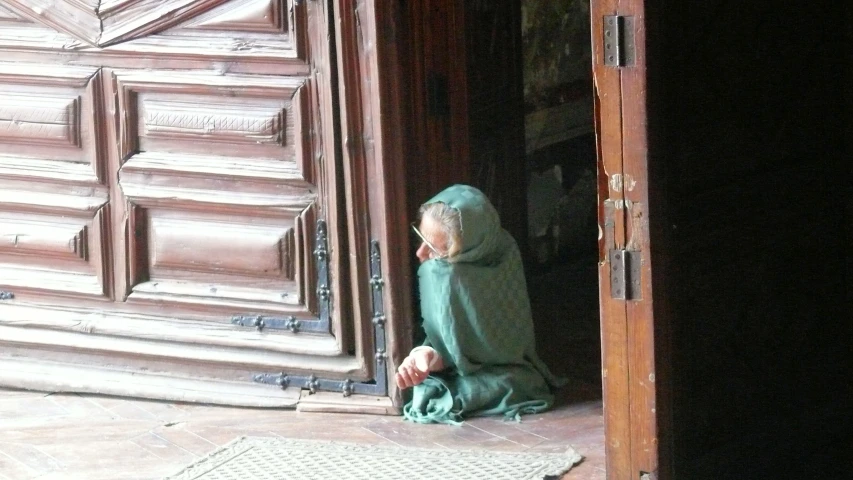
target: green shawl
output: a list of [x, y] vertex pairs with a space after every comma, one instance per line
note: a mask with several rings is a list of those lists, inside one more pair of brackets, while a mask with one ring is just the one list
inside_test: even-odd
[[421, 264], [418, 271], [421, 308], [426, 339], [424, 344], [433, 347], [444, 359], [445, 370], [431, 375], [421, 384], [414, 387], [413, 398], [404, 408], [405, 419], [421, 423], [458, 423], [468, 416], [500, 414], [518, 420], [521, 414], [542, 412], [553, 404], [552, 387], [560, 386], [562, 382], [553, 376], [536, 354], [530, 304], [519, 250], [515, 241], [501, 226], [497, 212], [483, 193], [468, 185], [455, 185], [444, 190], [427, 203], [442, 202], [460, 211], [462, 231], [462, 249], [452, 260], [432, 259]]

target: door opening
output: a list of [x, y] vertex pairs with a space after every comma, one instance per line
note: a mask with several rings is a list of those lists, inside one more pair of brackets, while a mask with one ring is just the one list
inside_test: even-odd
[[555, 2], [539, 0], [522, 0], [522, 50], [524, 86], [526, 197], [527, 203], [528, 283], [537, 331], [539, 353], [557, 374], [569, 379], [569, 386], [561, 393], [560, 402], [601, 399], [601, 363], [598, 280], [596, 146], [593, 118], [593, 90], [590, 33], [589, 0], [570, 0]]

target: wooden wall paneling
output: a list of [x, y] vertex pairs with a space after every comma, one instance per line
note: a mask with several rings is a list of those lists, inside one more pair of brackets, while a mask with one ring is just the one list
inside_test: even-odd
[[[63, 392], [77, 392], [84, 390], [95, 392], [116, 392], [116, 385], [120, 385], [124, 394], [129, 397], [186, 403], [219, 404], [260, 408], [294, 408], [299, 400], [301, 392], [294, 390], [282, 392], [264, 385], [245, 382], [246, 371], [237, 371], [224, 373], [230, 379], [212, 384], [200, 374], [185, 378], [175, 378], [171, 375], [160, 375], [148, 373], [154, 371], [161, 372], [169, 368], [168, 363], [143, 363], [139, 370], [116, 369], [115, 365], [125, 360], [113, 354], [102, 356], [89, 356], [85, 360], [76, 355], [70, 356], [66, 353], [60, 358], [35, 362], [28, 359], [33, 353], [28, 349], [18, 349], [13, 347], [0, 354], [0, 374], [8, 387], [40, 391]], [[87, 364], [84, 369], [79, 364]], [[139, 363], [135, 357], [132, 362]]]
[[633, 478], [637, 472], [632, 472], [631, 447], [631, 410], [630, 405], [628, 332], [626, 302], [611, 297], [609, 250], [626, 247], [625, 196], [625, 183], [623, 179], [623, 139], [621, 73], [619, 69], [604, 66], [603, 24], [605, 15], [616, 15], [618, 3], [614, 0], [597, 0], [590, 3], [593, 50], [593, 77], [595, 89], [595, 114], [598, 151], [599, 223], [601, 238], [599, 245], [599, 283], [601, 315], [602, 369], [606, 461], [608, 479]]
[[[297, 261], [295, 241], [304, 249], [314, 247], [313, 224], [301, 239], [294, 236], [295, 219], [319, 199], [314, 186], [304, 180], [294, 141], [302, 137], [294, 112], [304, 108], [296, 94], [305, 83], [298, 79], [263, 80], [234, 77], [228, 79], [160, 72], [152, 76], [135, 72], [113, 71], [119, 91], [120, 144], [116, 146], [123, 161], [118, 174], [118, 187], [132, 211], [130, 217], [144, 220], [127, 229], [129, 270], [135, 272], [131, 280], [145, 283], [122, 286], [131, 302], [144, 299], [173, 303], [190, 302], [216, 310], [227, 304], [249, 311], [288, 311], [300, 318], [313, 313], [299, 302], [292, 264]], [[225, 259], [235, 247], [243, 253], [239, 258]], [[299, 270], [304, 272], [316, 267], [313, 261]], [[247, 113], [244, 105], [254, 106]]]

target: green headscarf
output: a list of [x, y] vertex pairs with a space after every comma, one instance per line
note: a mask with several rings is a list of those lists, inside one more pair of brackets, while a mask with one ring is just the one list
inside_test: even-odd
[[412, 400], [404, 408], [405, 418], [420, 423], [458, 423], [468, 416], [501, 414], [517, 420], [521, 414], [542, 412], [553, 404], [551, 389], [563, 383], [553, 376], [536, 354], [530, 304], [519, 249], [510, 234], [501, 227], [497, 212], [482, 192], [467, 185], [453, 185], [426, 203], [443, 202], [460, 213], [462, 232], [460, 252], [450, 260], [432, 259], [421, 264], [418, 271], [421, 307], [426, 337], [425, 345], [433, 347], [444, 360], [445, 370], [431, 375], [421, 384], [414, 387]]

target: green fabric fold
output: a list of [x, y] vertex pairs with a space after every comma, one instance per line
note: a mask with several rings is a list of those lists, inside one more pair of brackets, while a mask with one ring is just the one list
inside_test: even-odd
[[529, 299], [520, 255], [516, 242], [501, 226], [497, 212], [482, 192], [467, 185], [453, 185], [426, 203], [444, 202], [460, 212], [462, 227], [462, 249], [452, 260], [434, 259], [422, 263], [418, 270], [421, 310], [426, 338], [425, 344], [435, 348], [445, 361], [445, 371], [430, 375], [422, 384], [414, 387], [412, 400], [404, 406], [404, 418], [421, 423], [459, 423], [466, 417], [482, 415], [500, 415], [517, 420], [523, 414], [543, 412], [553, 404], [552, 389], [565, 383], [551, 373], [535, 352], [535, 339]]

